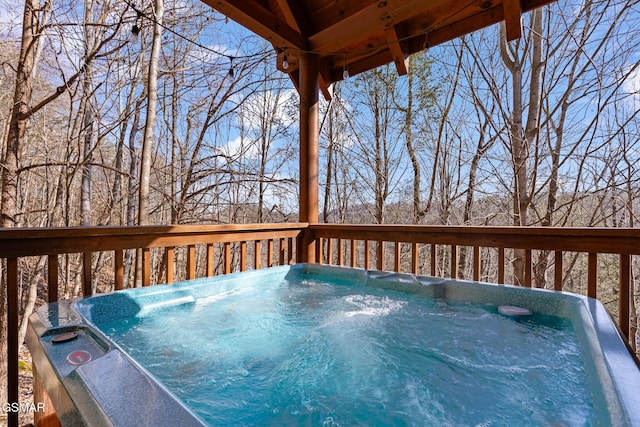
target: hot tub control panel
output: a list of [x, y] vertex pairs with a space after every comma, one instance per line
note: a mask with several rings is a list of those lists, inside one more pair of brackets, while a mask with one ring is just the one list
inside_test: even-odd
[[[26, 342], [32, 356], [34, 370], [37, 374], [37, 380], [42, 382], [51, 400], [62, 426], [97, 426], [162, 425], [201, 426], [206, 425], [162, 386], [151, 377], [134, 361], [113, 344], [89, 321], [75, 309], [76, 299], [47, 304], [40, 307], [30, 316]], [[129, 408], [141, 408], [141, 414], [122, 410], [124, 395]]]

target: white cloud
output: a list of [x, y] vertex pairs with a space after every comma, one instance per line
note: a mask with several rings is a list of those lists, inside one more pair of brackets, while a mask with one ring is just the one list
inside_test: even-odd
[[246, 138], [239, 136], [234, 139], [227, 142], [224, 146], [220, 147], [220, 149], [224, 155], [231, 159], [235, 159], [239, 157], [250, 158], [257, 158], [260, 154], [256, 144]]
[[625, 94], [629, 95], [629, 102], [631, 107], [636, 108], [640, 108], [640, 66], [636, 66], [636, 68], [630, 67], [627, 70], [628, 75], [623, 84], [623, 87]]

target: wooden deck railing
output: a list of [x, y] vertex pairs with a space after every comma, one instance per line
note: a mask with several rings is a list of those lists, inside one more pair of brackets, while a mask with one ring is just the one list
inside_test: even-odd
[[[0, 259], [6, 262], [5, 278], [7, 287], [8, 373], [7, 381], [9, 402], [18, 402], [19, 371], [18, 364], [19, 297], [18, 292], [21, 273], [19, 259], [31, 256], [47, 256], [48, 301], [53, 302], [58, 299], [59, 271], [59, 256], [67, 254], [82, 254], [82, 295], [88, 296], [93, 293], [94, 272], [91, 263], [94, 253], [108, 251], [113, 253], [113, 288], [119, 290], [124, 288], [124, 251], [128, 249], [140, 250], [142, 256], [141, 281], [143, 286], [151, 285], [151, 249], [163, 248], [164, 279], [166, 283], [174, 282], [175, 264], [175, 247], [186, 247], [186, 257], [184, 277], [189, 280], [196, 277], [196, 245], [204, 246], [206, 252], [204, 269], [206, 276], [214, 275], [214, 244], [220, 246], [217, 257], [222, 259], [222, 274], [232, 273], [232, 244], [236, 243], [236, 270], [243, 271], [249, 268], [271, 267], [275, 264], [293, 263], [298, 259], [297, 240], [309, 224], [304, 223], [264, 224], [201, 226], [174, 226], [111, 227], [32, 229], [0, 229]], [[8, 412], [9, 425], [18, 425], [18, 412]], [[252, 244], [253, 256], [248, 260], [247, 244]]]
[[[618, 325], [625, 338], [629, 338], [631, 329], [630, 318], [631, 278], [631, 256], [640, 254], [640, 229], [517, 227], [417, 226], [401, 225], [362, 225], [314, 224], [309, 227], [316, 242], [316, 262], [384, 270], [405, 271], [418, 275], [421, 250], [427, 245], [429, 270], [423, 273], [441, 277], [445, 271], [449, 277], [458, 278], [460, 247], [472, 247], [471, 256], [472, 274], [468, 279], [481, 280], [482, 248], [492, 248], [497, 252], [496, 283], [505, 283], [505, 250], [518, 249], [524, 250], [524, 286], [532, 287], [532, 250], [550, 251], [553, 255], [554, 275], [553, 290], [563, 290], [563, 257], [566, 252], [587, 253], [587, 295], [598, 299], [598, 254], [614, 254], [619, 256], [618, 269]], [[447, 247], [448, 271], [437, 267], [443, 264], [438, 248]], [[409, 258], [409, 262], [401, 262], [403, 255]], [[392, 253], [388, 255], [388, 246], [392, 246]], [[375, 266], [370, 260], [375, 256]], [[392, 268], [387, 268], [392, 259]], [[347, 253], [350, 259], [345, 260]]]
[[[197, 258], [206, 265], [198, 270], [209, 276], [214, 274], [214, 244], [218, 245], [217, 256], [222, 259], [222, 273], [231, 273], [232, 243], [235, 248], [236, 271], [300, 261], [300, 238], [304, 235], [304, 242], [315, 242], [316, 262], [425, 274], [458, 277], [461, 249], [466, 254], [471, 273], [468, 278], [477, 280], [489, 278], [483, 271], [489, 249], [496, 260], [494, 281], [505, 284], [505, 276], [513, 249], [522, 250], [524, 255], [524, 286], [532, 286], [533, 251], [551, 251], [554, 267], [553, 289], [563, 290], [563, 259], [568, 252], [587, 254], [587, 295], [596, 298], [600, 297], [597, 284], [600, 254], [615, 254], [618, 259], [617, 320], [623, 335], [628, 338], [631, 332], [630, 313], [632, 255], [640, 255], [640, 229], [548, 228], [488, 227], [456, 227], [393, 225], [350, 225], [293, 223], [214, 226], [116, 227], [0, 230], [0, 259], [6, 259], [6, 278], [8, 286], [9, 378], [10, 401], [18, 401], [18, 299], [19, 257], [48, 255], [48, 301], [57, 300], [59, 255], [74, 253], [83, 255], [83, 294], [91, 295], [93, 274], [90, 261], [95, 252], [112, 251], [114, 289], [122, 289], [125, 282], [123, 271], [123, 252], [128, 249], [142, 250], [142, 281], [145, 286], [151, 283], [151, 248], [163, 248], [164, 281], [173, 282], [175, 247], [186, 247], [185, 273], [180, 276], [188, 279], [196, 277], [196, 244], [205, 255]], [[248, 244], [252, 247], [253, 256], [248, 255]]]

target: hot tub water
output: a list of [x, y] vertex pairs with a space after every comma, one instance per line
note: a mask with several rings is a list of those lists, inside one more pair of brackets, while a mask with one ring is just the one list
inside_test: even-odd
[[436, 425], [587, 425], [593, 423], [595, 412], [577, 335], [568, 319], [536, 314], [518, 320], [499, 314], [496, 306], [459, 302], [364, 286], [333, 278], [298, 273], [278, 281], [243, 281], [190, 303], [141, 311], [141, 315], [110, 321], [96, 326], [208, 423], [215, 425]]

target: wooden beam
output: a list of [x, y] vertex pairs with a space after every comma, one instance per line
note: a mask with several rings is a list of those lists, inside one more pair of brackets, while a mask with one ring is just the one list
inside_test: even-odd
[[448, 0], [435, 0], [431, 1], [417, 0], [388, 0], [380, 2], [372, 2], [370, 5], [309, 37], [310, 49], [321, 54], [335, 53], [346, 48], [351, 45], [361, 43], [370, 38], [373, 33], [382, 32], [412, 17], [418, 16], [446, 2]]
[[504, 19], [505, 23], [507, 41], [511, 41], [520, 38], [522, 34], [522, 12], [520, 2], [520, 0], [503, 0]]
[[274, 45], [280, 48], [284, 48], [289, 47], [301, 50], [308, 50], [308, 45], [305, 37], [285, 22], [276, 17], [273, 13], [258, 2], [254, 0], [203, 0], [203, 2], [265, 39], [269, 41]]
[[285, 19], [285, 22], [294, 29], [299, 32], [304, 36], [308, 37], [312, 32], [313, 28], [301, 3], [299, 0], [275, 0], [281, 12]]
[[386, 37], [389, 44], [389, 49], [396, 67], [396, 69], [399, 75], [406, 75], [408, 71], [407, 66], [407, 57], [404, 53], [400, 44], [398, 35], [395, 26], [393, 26], [388, 29], [385, 32]]

